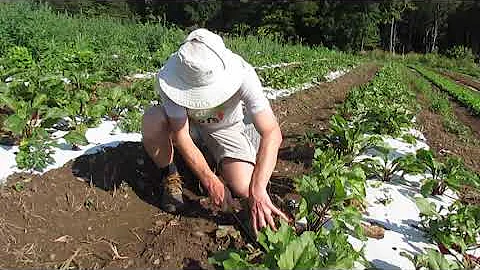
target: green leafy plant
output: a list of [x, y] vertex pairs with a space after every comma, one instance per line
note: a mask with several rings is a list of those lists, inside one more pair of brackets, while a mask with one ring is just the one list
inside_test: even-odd
[[120, 118], [119, 125], [122, 131], [127, 132], [141, 132], [143, 114], [138, 110], [128, 110], [125, 115]]
[[264, 229], [258, 236], [258, 241], [261, 245], [264, 251], [258, 263], [251, 262], [253, 258], [249, 258], [245, 252], [238, 252], [231, 250], [218, 253], [210, 259], [210, 263], [221, 265], [226, 269], [250, 268], [269, 269], [298, 269], [315, 268], [319, 266], [318, 261], [319, 253], [315, 245], [315, 240], [316, 236], [314, 232], [305, 232], [298, 236], [296, 235], [294, 229], [283, 221], [277, 233], [268, 228]]
[[[470, 261], [467, 251], [478, 247], [478, 239], [480, 236], [480, 228], [478, 225], [480, 221], [480, 207], [473, 205], [465, 205], [458, 201], [455, 202], [447, 208], [441, 206], [439, 210], [436, 209], [435, 204], [429, 201], [425, 198], [416, 198], [416, 203], [420, 211], [421, 225], [427, 232], [430, 237], [436, 242], [444, 253], [448, 254], [452, 254], [452, 250], [458, 252], [466, 261]], [[468, 267], [462, 261], [457, 260], [463, 268]]]
[[71, 144], [74, 149], [79, 145], [87, 145], [88, 141], [85, 135], [86, 131], [86, 127], [84, 126], [76, 126], [78, 127], [74, 130], [69, 131], [66, 135], [63, 136], [67, 143]]
[[442, 117], [442, 123], [445, 130], [451, 133], [463, 136], [470, 135], [471, 131], [469, 127], [465, 126], [462, 122], [457, 119], [454, 112], [450, 102], [448, 99], [448, 94], [445, 93], [433, 88], [430, 82], [422, 76], [413, 73], [409, 80], [416, 90], [422, 93], [427, 99], [429, 108], [431, 111], [441, 115]]
[[399, 135], [403, 128], [407, 128], [412, 126], [412, 120], [416, 110], [415, 96], [405, 84], [406, 70], [402, 66], [390, 63], [386, 65], [378, 72], [373, 81], [368, 84], [351, 90], [341, 110], [342, 115], [346, 118], [361, 122], [364, 127], [363, 130], [368, 133], [378, 134]]
[[18, 168], [23, 169], [31, 169], [41, 171], [54, 162], [52, 155], [55, 152], [52, 148], [55, 144], [50, 140], [46, 131], [42, 129], [35, 129], [33, 132], [31, 137], [22, 139], [19, 146], [19, 150], [15, 157], [17, 164]]
[[409, 112], [406, 108], [398, 104], [377, 104], [376, 106], [372, 106], [371, 109], [366, 112], [364, 118], [368, 119], [368, 122], [366, 122], [367, 130], [374, 133], [380, 134], [399, 135], [402, 128], [406, 128], [411, 126], [411, 122], [413, 118], [413, 113]]
[[34, 64], [34, 61], [31, 53], [28, 48], [21, 46], [16, 46], [9, 48], [5, 56], [0, 60], [0, 64], [4, 65], [6, 69], [27, 69], [31, 68]]
[[97, 97], [96, 103], [98, 106], [102, 106], [109, 117], [114, 120], [117, 120], [128, 111], [136, 111], [135, 106], [139, 106], [139, 101], [132, 95], [128, 91], [128, 89], [120, 87], [114, 87], [112, 88], [102, 88], [97, 90]]
[[322, 135], [318, 133], [313, 130], [308, 130], [301, 136], [297, 137], [296, 142], [299, 144], [306, 145], [309, 147], [315, 147], [321, 144], [322, 136]]
[[399, 254], [409, 259], [414, 265], [415, 269], [421, 269], [444, 270], [449, 270], [462, 269], [456, 262], [448, 261], [443, 254], [434, 249], [427, 248], [425, 253], [418, 254], [412, 255], [405, 252], [402, 252]]
[[432, 175], [424, 180], [421, 188], [421, 192], [423, 196], [432, 195], [442, 195], [446, 188], [446, 182], [444, 181], [446, 177], [445, 172], [446, 167], [443, 163], [436, 160], [432, 151], [423, 149], [419, 149], [416, 153], [417, 161]]
[[445, 163], [438, 161], [431, 150], [419, 149], [416, 153], [417, 162], [426, 172], [430, 174], [430, 176], [422, 180], [421, 193], [423, 196], [434, 195], [440, 195], [444, 193], [447, 188], [449, 188], [454, 191], [459, 191], [462, 185], [469, 185], [478, 186], [478, 175], [469, 171], [465, 167], [460, 159], [451, 157], [447, 158]]
[[[75, 105], [82, 99], [78, 96], [72, 97], [72, 102], [67, 102], [63, 93], [58, 97], [56, 92], [60, 89], [53, 88], [47, 88], [57, 84], [57, 78], [49, 77], [32, 79], [29, 85], [22, 82], [16, 82], [4, 88], [0, 93], [0, 100], [10, 112], [4, 119], [2, 125], [2, 129], [10, 132], [19, 139], [28, 139], [34, 136], [34, 131], [39, 128], [45, 129], [52, 128], [59, 120], [68, 116], [76, 122], [79, 111], [71, 108], [79, 108]], [[72, 130], [63, 137], [72, 145], [83, 145], [87, 143], [84, 134], [86, 129], [79, 124], [75, 124]], [[33, 74], [32, 78], [37, 76]], [[62, 85], [61, 89], [65, 90]]]
[[[41, 128], [48, 129], [53, 127], [62, 119], [68, 117], [72, 120], [73, 126], [66, 127], [73, 130], [64, 138], [71, 143], [80, 144], [85, 144], [85, 138], [75, 140], [75, 138], [79, 138], [78, 134], [83, 129], [77, 119], [82, 116], [83, 111], [88, 111], [86, 105], [89, 98], [88, 94], [84, 91], [75, 91], [64, 86], [62, 82], [58, 76], [43, 76], [38, 69], [32, 69], [26, 73], [16, 73], [20, 78], [13, 81], [7, 86], [0, 88], [0, 100], [8, 110], [8, 116], [5, 117], [2, 124], [2, 129], [10, 132], [19, 139], [28, 138], [33, 137], [33, 131], [37, 128]], [[29, 78], [29, 81], [25, 81], [21, 78]]]
[[311, 173], [296, 180], [297, 190], [302, 197], [299, 207], [298, 218], [306, 217], [308, 224], [307, 229], [315, 231], [320, 230], [329, 220], [333, 220], [346, 229], [353, 229], [357, 236], [363, 237], [357, 208], [350, 207], [350, 202], [354, 200], [363, 203], [365, 195], [365, 175], [363, 171], [359, 166], [347, 167], [344, 161], [338, 158], [336, 154], [333, 150], [329, 150], [323, 151], [318, 148], [315, 152], [313, 164]]
[[18, 182], [17, 182], [13, 185], [13, 189], [18, 192], [20, 192], [24, 190], [25, 189], [25, 185], [24, 182], [20, 181]]
[[447, 78], [431, 70], [420, 66], [416, 65], [412, 67], [441, 89], [445, 91], [451, 95], [461, 103], [468, 107], [476, 114], [480, 114], [480, 94], [472, 90], [459, 85]]
[[415, 144], [417, 142], [417, 138], [414, 135], [406, 133], [401, 136], [401, 139], [407, 143], [411, 144]]
[[347, 236], [338, 229], [326, 230], [324, 229], [316, 233], [311, 231], [306, 231], [299, 235], [286, 223], [282, 222], [280, 228], [275, 232], [268, 228], [264, 229], [258, 236], [258, 240], [263, 250], [251, 252], [234, 250], [228, 250], [216, 253], [213, 257], [209, 258], [209, 262], [223, 267], [226, 269], [252, 268], [259, 269], [303, 269], [326, 268], [331, 269], [336, 268], [343, 269], [352, 268], [356, 261], [368, 265], [362, 256], [361, 252], [355, 251], [351, 245], [347, 240]]
[[0, 100], [12, 113], [3, 121], [3, 128], [11, 132], [21, 138], [27, 138], [32, 136], [33, 132], [36, 127], [49, 127], [57, 120], [66, 115], [66, 113], [60, 109], [55, 107], [50, 109], [47, 104], [48, 102], [48, 97], [46, 94], [40, 93], [33, 95], [31, 100], [14, 98], [12, 93], [6, 92], [0, 93]]
[[376, 146], [372, 149], [376, 150], [376, 157], [363, 159], [360, 163], [362, 167], [369, 177], [372, 177], [385, 182], [390, 182], [397, 173], [398, 175], [401, 171], [401, 177], [406, 173], [417, 173], [422, 172], [422, 167], [418, 165], [418, 163], [415, 158], [415, 155], [410, 155], [394, 157], [390, 155], [391, 149], [387, 147], [381, 146]]
[[350, 122], [345, 119], [339, 114], [332, 115], [330, 122], [330, 128], [328, 133], [324, 135], [320, 145], [322, 149], [332, 148], [336, 152], [338, 157], [342, 157], [344, 161], [348, 163], [352, 162], [356, 156], [357, 156], [369, 147], [379, 142], [379, 138], [375, 136], [368, 137], [364, 135], [365, 131], [363, 124], [359, 121]]

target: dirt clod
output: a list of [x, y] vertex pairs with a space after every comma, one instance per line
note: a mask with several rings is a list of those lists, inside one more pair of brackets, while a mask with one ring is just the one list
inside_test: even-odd
[[361, 225], [364, 230], [366, 236], [371, 238], [380, 239], [384, 238], [385, 230], [385, 229], [379, 226], [367, 224], [361, 224]]

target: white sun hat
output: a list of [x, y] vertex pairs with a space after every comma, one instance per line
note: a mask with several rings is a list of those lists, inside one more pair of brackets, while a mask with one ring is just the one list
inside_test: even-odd
[[178, 51], [172, 54], [166, 63], [159, 72], [157, 79], [162, 92], [175, 103], [184, 107], [192, 109], [207, 109], [215, 107], [223, 103], [235, 94], [242, 84], [244, 71], [241, 58], [226, 48], [221, 37], [213, 33], [206, 29], [198, 29], [193, 31], [188, 35]]

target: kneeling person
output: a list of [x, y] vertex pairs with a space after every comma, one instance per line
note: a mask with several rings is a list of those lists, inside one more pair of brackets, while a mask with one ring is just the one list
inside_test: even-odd
[[[153, 107], [146, 111], [143, 122], [143, 140], [146, 151], [158, 166], [165, 171], [166, 175], [163, 179], [164, 190], [161, 200], [161, 207], [168, 212], [176, 212], [183, 206], [182, 191], [182, 181], [173, 162], [173, 145], [208, 192], [213, 203], [221, 207], [231, 203], [230, 189], [237, 195], [249, 199], [250, 206], [251, 222], [255, 233], [261, 228], [268, 225], [275, 229], [274, 214], [286, 219], [286, 215], [274, 206], [266, 190], [268, 182], [276, 163], [278, 151], [282, 138], [281, 131], [267, 99], [263, 94], [261, 83], [252, 66], [226, 48], [221, 37], [205, 29], [197, 29], [189, 34], [177, 52], [173, 53], [157, 75], [155, 84], [163, 105]], [[220, 180], [210, 168], [204, 156], [197, 145], [203, 143], [216, 162], [228, 187]], [[192, 134], [199, 134], [196, 139]]]

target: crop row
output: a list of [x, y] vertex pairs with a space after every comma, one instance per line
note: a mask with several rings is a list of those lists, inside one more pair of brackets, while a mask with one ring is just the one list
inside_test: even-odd
[[[365, 204], [365, 183], [367, 176], [361, 165], [352, 163], [355, 157], [361, 153], [364, 149], [371, 146], [371, 140], [364, 136], [364, 130], [373, 130], [366, 122], [364, 117], [368, 114], [359, 103], [350, 104], [348, 108], [344, 108], [345, 113], [359, 112], [350, 115], [348, 121], [339, 114], [332, 116], [330, 130], [326, 135], [310, 136], [316, 148], [311, 172], [296, 179], [296, 191], [302, 198], [295, 212], [296, 221], [306, 217], [307, 223], [303, 229], [298, 231], [282, 221], [280, 229], [275, 232], [268, 228], [261, 232], [258, 238], [260, 245], [259, 249], [241, 250], [229, 250], [220, 252], [211, 257], [209, 262], [223, 266], [225, 269], [248, 268], [283, 269], [329, 268], [352, 268], [356, 262], [369, 266], [368, 262], [363, 258], [363, 251], [358, 251], [347, 241], [348, 235], [352, 234], [360, 239], [366, 240], [361, 223], [361, 214], [358, 208]], [[398, 67], [388, 66], [378, 73], [373, 82], [360, 90], [352, 91], [351, 95], [358, 95], [362, 92], [369, 92], [364, 97], [374, 93], [378, 84], [386, 85], [393, 92], [400, 79], [396, 78]]]
[[442, 90], [448, 93], [461, 103], [472, 110], [476, 115], [480, 115], [480, 93], [474, 91], [466, 88], [443, 76], [433, 71], [423, 67], [419, 66], [414, 66], [412, 67], [424, 76], [434, 84]]
[[[436, 159], [431, 151], [421, 149], [416, 153], [390, 160], [389, 154], [390, 150], [381, 143], [381, 134], [399, 135], [401, 129], [412, 126], [413, 112], [416, 108], [413, 91], [405, 86], [409, 70], [402, 66], [390, 64], [379, 71], [373, 81], [369, 84], [351, 91], [340, 112], [332, 117], [329, 131], [325, 134], [308, 137], [316, 146], [312, 168], [308, 174], [295, 179], [297, 193], [302, 197], [294, 213], [296, 221], [306, 218], [307, 224], [297, 229], [283, 222], [276, 233], [267, 227], [258, 237], [259, 247], [240, 250], [228, 250], [219, 252], [210, 258], [210, 262], [222, 266], [226, 269], [247, 268], [285, 269], [326, 268], [351, 268], [358, 263], [370, 268], [370, 263], [365, 259], [362, 248], [359, 252], [347, 241], [349, 234], [366, 241], [360, 210], [366, 206], [366, 179], [376, 178], [388, 182], [398, 173], [422, 174], [433, 175], [422, 180], [421, 193], [426, 196], [441, 194], [447, 189], [458, 191], [460, 187], [469, 186], [479, 188], [480, 184], [478, 176], [464, 168], [459, 159], [449, 159], [445, 164]], [[454, 240], [459, 240], [463, 252], [472, 246], [472, 236], [478, 237], [478, 231], [474, 224], [478, 224], [477, 212], [479, 207], [468, 206], [468, 214], [458, 214], [454, 212], [440, 221], [442, 226], [450, 226], [455, 231], [462, 232], [467, 230], [468, 238], [461, 242], [462, 233], [454, 234], [446, 244], [450, 249]], [[434, 268], [438, 265], [449, 268], [467, 265], [448, 261], [440, 252], [433, 250], [427, 250], [426, 254], [406, 255], [417, 268]], [[423, 215], [422, 223], [429, 235], [435, 236], [435, 222], [440, 215], [432, 210], [428, 216]], [[368, 149], [375, 150], [377, 158], [368, 158], [359, 161], [355, 158]], [[424, 213], [431, 205], [422, 200], [418, 200], [419, 209]], [[387, 117], [393, 110], [402, 116]], [[453, 220], [455, 218], [465, 218], [461, 222]], [[470, 224], [465, 230], [462, 222]], [[446, 230], [441, 236], [449, 235]]]
[[[107, 18], [90, 18], [57, 13], [44, 4], [18, 3], [0, 4], [0, 54], [4, 60], [0, 69], [2, 75], [9, 73], [14, 67], [38, 65], [45, 73], [62, 75], [69, 80], [75, 79], [68, 71], [73, 68], [78, 69], [99, 81], [115, 81], [131, 73], [154, 71], [161, 67], [166, 60], [180, 45], [186, 33], [177, 27], [158, 24], [142, 24], [132, 21]], [[285, 43], [269, 37], [231, 37], [225, 34], [225, 42], [230, 49], [239, 54], [253, 65], [258, 66], [275, 63], [300, 62], [301, 64], [294, 68], [266, 70], [259, 72], [265, 86], [276, 88], [289, 88], [307, 82], [323, 80], [323, 76], [330, 70], [350, 67], [358, 63], [358, 57], [320, 47], [311, 47]]]

